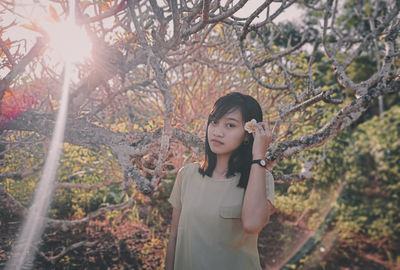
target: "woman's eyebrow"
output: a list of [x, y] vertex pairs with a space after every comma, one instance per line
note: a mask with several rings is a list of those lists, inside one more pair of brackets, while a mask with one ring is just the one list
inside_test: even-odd
[[240, 121], [235, 118], [228, 117], [225, 119], [230, 120], [240, 123]]

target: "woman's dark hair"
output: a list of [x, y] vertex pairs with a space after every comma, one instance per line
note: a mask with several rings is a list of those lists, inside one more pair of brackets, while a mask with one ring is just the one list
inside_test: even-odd
[[[226, 114], [238, 109], [241, 111], [244, 123], [253, 119], [254, 119], [258, 122], [262, 122], [262, 111], [260, 105], [253, 97], [236, 92], [232, 92], [220, 98], [216, 101], [212, 110], [208, 118], [205, 143], [205, 158], [199, 169], [200, 174], [211, 177], [216, 165], [216, 154], [212, 152], [208, 140], [208, 126], [213, 121], [217, 121], [223, 117]], [[233, 151], [228, 163], [228, 170], [225, 177], [230, 177], [235, 175], [235, 173], [241, 173], [240, 179], [238, 185], [238, 187], [246, 188], [247, 186], [250, 170], [252, 158], [253, 136], [249, 135], [246, 143], [242, 143], [237, 149]]]

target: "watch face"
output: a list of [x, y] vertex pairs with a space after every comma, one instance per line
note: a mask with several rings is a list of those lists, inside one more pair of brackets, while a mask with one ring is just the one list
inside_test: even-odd
[[265, 160], [261, 160], [260, 163], [262, 166], [266, 166], [266, 164]]

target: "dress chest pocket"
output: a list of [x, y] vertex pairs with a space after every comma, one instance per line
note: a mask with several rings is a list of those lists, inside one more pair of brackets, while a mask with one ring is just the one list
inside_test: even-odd
[[244, 194], [244, 189], [233, 186], [225, 193], [221, 204], [219, 210], [219, 214], [222, 218], [229, 219], [236, 219], [241, 218], [241, 214]]

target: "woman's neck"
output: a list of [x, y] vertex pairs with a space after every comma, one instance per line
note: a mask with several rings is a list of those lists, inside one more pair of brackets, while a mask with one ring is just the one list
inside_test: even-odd
[[228, 170], [228, 164], [230, 156], [226, 155], [220, 155], [218, 156], [217, 157], [216, 164], [215, 168], [213, 172], [213, 177], [222, 178], [226, 178], [226, 174]]

